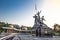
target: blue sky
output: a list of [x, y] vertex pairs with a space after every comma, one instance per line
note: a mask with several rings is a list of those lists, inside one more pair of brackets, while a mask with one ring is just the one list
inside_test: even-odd
[[[9, 23], [22, 25], [29, 26], [33, 26], [34, 22], [34, 17], [33, 19], [34, 14], [36, 14], [35, 8], [35, 4], [36, 2], [38, 11], [42, 10], [41, 15], [44, 15], [45, 20], [46, 18], [45, 24], [46, 24], [50, 27], [52, 27], [55, 23], [60, 24], [59, 20], [60, 22], [60, 17], [59, 19], [60, 15], [60, 0], [0, 0], [0, 21], [7, 22]], [[57, 15], [58, 15], [58, 16], [57, 17]]]
[[29, 26], [33, 25], [34, 20], [33, 19], [33, 15], [35, 14], [35, 10], [34, 6], [35, 8], [35, 3], [39, 2], [37, 1], [39, 0], [0, 0], [0, 21], [6, 22], [14, 24], [24, 25]]

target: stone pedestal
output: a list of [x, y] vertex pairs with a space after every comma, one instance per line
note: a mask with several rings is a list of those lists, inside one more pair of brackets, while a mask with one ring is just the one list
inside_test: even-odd
[[36, 32], [36, 36], [42, 37], [41, 36], [41, 29], [37, 29]]

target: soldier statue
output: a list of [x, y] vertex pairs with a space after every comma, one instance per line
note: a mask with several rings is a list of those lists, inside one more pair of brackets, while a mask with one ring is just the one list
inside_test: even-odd
[[36, 13], [35, 16], [33, 16], [35, 19], [34, 26], [36, 31], [34, 32], [36, 32], [36, 36], [41, 36], [41, 32], [40, 21], [40, 12], [38, 12], [36, 16]]

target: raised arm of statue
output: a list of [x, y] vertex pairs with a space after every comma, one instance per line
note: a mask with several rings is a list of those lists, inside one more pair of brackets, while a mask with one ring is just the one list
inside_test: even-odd
[[40, 13], [40, 12], [38, 12], [37, 14], [39, 17]]
[[44, 18], [44, 16], [42, 16], [41, 20], [42, 18], [42, 22], [43, 20], [46, 21]]
[[40, 16], [41, 10], [40, 12], [38, 11], [37, 15]]
[[37, 24], [37, 16], [36, 15], [32, 17], [36, 18], [35, 19], [35, 23]]

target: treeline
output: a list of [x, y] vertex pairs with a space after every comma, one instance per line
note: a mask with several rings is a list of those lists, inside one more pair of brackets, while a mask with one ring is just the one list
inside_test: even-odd
[[53, 31], [54, 35], [60, 35], [60, 25], [58, 24], [54, 24], [54, 26], [52, 27], [54, 27]]
[[3, 22], [0, 22], [0, 33], [5, 32], [5, 30], [1, 27], [9, 27], [13, 26], [15, 28], [19, 29], [19, 25], [15, 24], [11, 24]]
[[3, 22], [0, 22], [0, 33], [5, 32], [5, 30], [1, 27], [13, 27], [13, 28], [25, 30], [27, 27], [27, 30], [32, 30], [32, 27], [24, 26], [20, 26], [16, 24], [11, 24]]
[[1, 28], [3, 27], [8, 27], [9, 26], [8, 23], [2, 22], [0, 22], [0, 33], [4, 31], [5, 30]]

